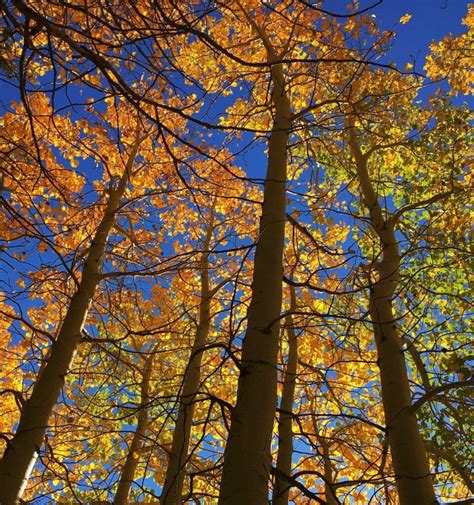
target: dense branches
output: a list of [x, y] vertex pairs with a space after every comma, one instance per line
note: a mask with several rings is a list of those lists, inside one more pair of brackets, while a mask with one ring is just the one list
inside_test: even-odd
[[[352, 2], [345, 11], [333, 11], [330, 3], [298, 0], [92, 1], [0, 0], [0, 76], [10, 92], [0, 120], [0, 334], [1, 338], [0, 501], [7, 504], [30, 502], [205, 504], [369, 503], [410, 505], [469, 501], [473, 491], [470, 464], [472, 393], [471, 318], [472, 314], [471, 185], [469, 149], [470, 115], [458, 94], [471, 92], [466, 56], [473, 34], [447, 35], [426, 54], [427, 77], [391, 62], [390, 44], [396, 35], [377, 24], [378, 2]], [[431, 78], [442, 82], [440, 89], [428, 88]], [[471, 8], [463, 23], [472, 26]]]

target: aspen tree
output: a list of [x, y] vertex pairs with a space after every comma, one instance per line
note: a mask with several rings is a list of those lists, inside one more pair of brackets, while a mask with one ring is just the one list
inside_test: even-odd
[[369, 310], [374, 330], [377, 349], [386, 426], [397, 488], [401, 505], [431, 505], [437, 502], [424, 443], [417, 424], [416, 416], [411, 407], [411, 393], [406, 363], [401, 340], [397, 327], [397, 318], [393, 306], [393, 299], [399, 283], [400, 255], [399, 246], [395, 232], [395, 219], [385, 218], [379, 202], [379, 197], [371, 180], [367, 166], [368, 156], [362, 152], [357, 139], [357, 133], [352, 117], [349, 126], [349, 144], [354, 161], [364, 204], [369, 211], [370, 224], [379, 238], [382, 255], [377, 267], [379, 278], [370, 286], [369, 303]]
[[58, 334], [46, 363], [34, 385], [31, 395], [23, 407], [18, 427], [3, 456], [0, 465], [0, 503], [7, 505], [16, 503], [22, 496], [47, 430], [50, 417], [57, 402], [72, 360], [83, 336], [82, 331], [95, 291], [101, 279], [100, 266], [106, 248], [109, 235], [114, 225], [117, 212], [120, 208], [121, 198], [124, 194], [141, 140], [138, 136], [131, 148], [123, 174], [115, 187], [110, 186], [108, 201], [102, 219], [92, 240], [84, 265], [80, 282], [76, 291], [72, 298]]
[[336, 495], [335, 491], [333, 473], [333, 467], [331, 459], [331, 450], [329, 441], [321, 434], [314, 412], [316, 407], [313, 400], [312, 407], [313, 414], [311, 418], [313, 426], [314, 433], [320, 446], [322, 455], [324, 472], [324, 482], [325, 498], [327, 505], [338, 505], [339, 502]]
[[298, 353], [297, 340], [292, 313], [297, 309], [295, 287], [290, 285], [290, 303], [289, 312], [286, 318], [286, 328], [288, 339], [288, 355], [286, 367], [283, 376], [283, 385], [279, 411], [278, 434], [278, 455], [276, 465], [277, 473], [275, 479], [275, 483], [272, 500], [273, 505], [288, 505], [289, 486], [283, 475], [290, 475], [291, 473], [293, 450], [293, 428], [292, 430], [293, 417], [292, 413], [297, 374]]
[[277, 399], [276, 390], [277, 383], [276, 366], [278, 348], [279, 324], [282, 296], [282, 261], [285, 226], [287, 147], [291, 124], [290, 102], [287, 95], [283, 64], [274, 64], [271, 71], [272, 99], [274, 107], [273, 127], [268, 143], [268, 160], [259, 233], [255, 254], [251, 304], [248, 311], [248, 325], [242, 348], [241, 366], [236, 404], [232, 414], [232, 423], [224, 455], [224, 464], [219, 503], [233, 505], [259, 505], [266, 502], [268, 495], [268, 480], [271, 463], [270, 451], [273, 422]]
[[150, 394], [150, 380], [154, 365], [155, 350], [153, 350], [145, 360], [142, 379], [140, 388], [141, 394], [141, 400], [140, 402], [136, 428], [133, 435], [125, 462], [122, 468], [116, 493], [114, 498], [113, 505], [127, 505], [131, 486], [134, 481], [136, 472], [144, 446], [146, 439], [147, 430], [150, 422], [148, 413], [148, 409], [151, 401]]
[[188, 454], [195, 403], [201, 381], [201, 366], [204, 349], [207, 342], [210, 330], [210, 305], [213, 291], [210, 287], [209, 278], [209, 258], [211, 241], [214, 230], [215, 202], [210, 211], [210, 215], [199, 264], [200, 288], [199, 321], [189, 361], [185, 370], [182, 390], [178, 399], [179, 405], [178, 414], [173, 433], [173, 438], [165, 480], [160, 500], [161, 505], [178, 505], [182, 503], [182, 493]]

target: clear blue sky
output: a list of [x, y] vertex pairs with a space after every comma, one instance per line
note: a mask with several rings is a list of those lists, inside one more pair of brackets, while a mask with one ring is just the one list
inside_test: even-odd
[[[397, 36], [391, 57], [401, 65], [409, 61], [411, 55], [417, 59], [417, 71], [421, 70], [424, 63], [424, 58], [432, 41], [441, 39], [449, 33], [458, 34], [466, 31], [466, 27], [460, 23], [462, 19], [466, 14], [469, 2], [465, 0], [384, 0], [382, 4], [374, 8], [372, 12], [376, 15], [384, 29], [395, 29]], [[412, 15], [411, 21], [407, 24], [397, 24], [400, 17], [407, 13]], [[361, 1], [361, 6], [369, 5], [374, 2], [370, 0]], [[341, 3], [334, 0], [329, 0], [329, 3]]]

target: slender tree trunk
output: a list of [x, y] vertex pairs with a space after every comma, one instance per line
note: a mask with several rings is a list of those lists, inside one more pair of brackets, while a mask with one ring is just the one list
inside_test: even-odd
[[150, 402], [150, 379], [153, 368], [153, 363], [155, 354], [152, 352], [145, 361], [141, 386], [141, 397], [136, 428], [131, 442], [126, 460], [121, 473], [117, 490], [113, 503], [113, 505], [126, 505], [128, 502], [128, 498], [131, 486], [134, 480], [136, 471], [144, 445], [146, 442], [146, 433], [148, 428], [149, 422], [148, 410]]
[[160, 502], [161, 505], [181, 505], [183, 486], [185, 476], [196, 397], [199, 391], [201, 379], [201, 367], [203, 351], [208, 339], [210, 328], [210, 314], [211, 292], [209, 284], [209, 251], [214, 225], [214, 208], [212, 211], [203, 247], [200, 263], [200, 273], [201, 281], [199, 315], [198, 326], [189, 361], [185, 372], [181, 394], [179, 400], [180, 404], [174, 431], [171, 451]]
[[333, 471], [332, 463], [330, 458], [329, 447], [328, 443], [324, 438], [318, 435], [318, 439], [321, 446], [323, 457], [324, 465], [325, 487], [325, 499], [328, 505], [338, 505], [339, 503], [336, 496], [334, 488]]
[[378, 267], [379, 279], [371, 286], [369, 298], [369, 308], [375, 335], [382, 390], [382, 398], [388, 437], [397, 487], [401, 505], [431, 505], [437, 502], [424, 443], [419, 430], [415, 414], [410, 407], [412, 403], [407, 369], [401, 339], [398, 333], [395, 313], [392, 303], [399, 281], [400, 256], [398, 243], [395, 234], [395, 223], [390, 219], [385, 218], [369, 175], [367, 165], [367, 156], [362, 153], [357, 141], [355, 129], [351, 124], [349, 130], [351, 151], [354, 158], [365, 205], [369, 209], [371, 225], [379, 237], [382, 254]]
[[[335, 492], [333, 468], [332, 462], [330, 456], [330, 446], [325, 437], [320, 434], [315, 415], [313, 413], [312, 418], [312, 422], [315, 435], [321, 449], [323, 459], [325, 494], [325, 498], [327, 505], [339, 505], [339, 500], [338, 500]], [[314, 413], [315, 409], [314, 402], [312, 402], [312, 410]]]
[[272, 65], [272, 76], [274, 112], [274, 122], [268, 145], [268, 162], [259, 237], [255, 254], [251, 304], [248, 311], [248, 325], [242, 348], [241, 366], [236, 404], [232, 412], [231, 427], [225, 450], [223, 472], [219, 501], [220, 505], [261, 505], [268, 502], [268, 484], [271, 465], [271, 437], [277, 401], [277, 360], [282, 292], [282, 257], [284, 244], [286, 189], [287, 146], [291, 124], [289, 99], [286, 94], [282, 64]]
[[296, 296], [294, 286], [290, 286], [290, 311], [286, 318], [288, 342], [288, 354], [287, 363], [283, 379], [282, 398], [281, 396], [278, 430], [279, 441], [278, 446], [278, 453], [276, 467], [279, 471], [276, 475], [272, 503], [274, 505], [288, 505], [289, 491], [290, 485], [283, 477], [283, 475], [291, 475], [293, 449], [293, 432], [292, 427], [293, 417], [292, 413], [297, 372], [298, 349], [297, 345], [297, 341], [292, 314], [296, 309]]
[[89, 307], [100, 279], [100, 263], [105, 250], [109, 235], [113, 227], [120, 200], [125, 190], [131, 169], [139, 147], [139, 140], [133, 147], [123, 175], [115, 189], [111, 188], [108, 202], [102, 219], [93, 238], [83, 269], [79, 286], [72, 298], [57, 338], [52, 345], [50, 355], [35, 384], [31, 395], [23, 407], [18, 427], [4, 454], [0, 463], [0, 504], [5, 505], [15, 504], [22, 496], [47, 430], [50, 417], [57, 402], [69, 368], [82, 337], [82, 331]]

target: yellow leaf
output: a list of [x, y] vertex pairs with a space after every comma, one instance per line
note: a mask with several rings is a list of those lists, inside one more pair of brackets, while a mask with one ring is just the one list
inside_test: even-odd
[[408, 14], [403, 15], [399, 20], [400, 23], [403, 24], [407, 24], [410, 20], [412, 16], [413, 15], [406, 13]]

